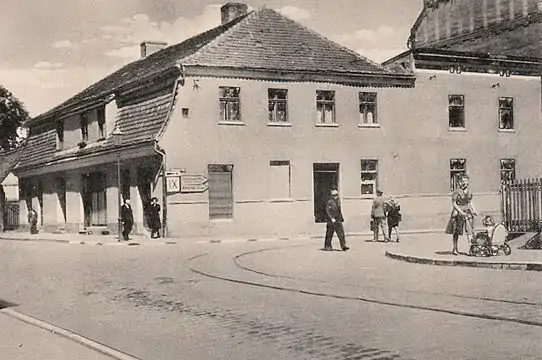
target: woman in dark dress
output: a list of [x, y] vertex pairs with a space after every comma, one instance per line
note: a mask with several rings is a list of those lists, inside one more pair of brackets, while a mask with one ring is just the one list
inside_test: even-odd
[[160, 218], [160, 205], [158, 204], [158, 200], [155, 196], [151, 199], [151, 203], [149, 213], [149, 225], [151, 232], [151, 238], [159, 238], [160, 236], [161, 221]]
[[402, 219], [402, 216], [400, 212], [400, 206], [398, 202], [394, 199], [390, 197], [386, 204], [387, 206], [387, 213], [388, 233], [388, 237], [391, 241], [392, 230], [395, 229], [396, 235], [396, 242], [399, 242], [400, 238], [398, 228], [399, 224]]

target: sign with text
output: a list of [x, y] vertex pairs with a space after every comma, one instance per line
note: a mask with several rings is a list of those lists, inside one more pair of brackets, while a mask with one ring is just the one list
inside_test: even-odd
[[208, 179], [202, 175], [180, 175], [180, 193], [199, 193], [204, 192], [208, 190]]

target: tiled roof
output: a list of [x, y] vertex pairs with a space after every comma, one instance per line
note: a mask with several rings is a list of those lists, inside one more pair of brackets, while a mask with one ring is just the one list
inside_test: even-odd
[[474, 0], [449, 1], [444, 0], [433, 0], [430, 5], [426, 5], [412, 29], [413, 37], [413, 47], [418, 48], [447, 49], [447, 50], [531, 57], [542, 57], [542, 45], [539, 38], [542, 27], [542, 7], [537, 0], [502, 0], [498, 1]]
[[[119, 106], [117, 119], [115, 125], [119, 126], [123, 134], [123, 147], [154, 140], [165, 122], [174, 99], [173, 86], [168, 86], [158, 92], [144, 98], [137, 99]], [[23, 151], [22, 159], [16, 168], [25, 168], [58, 160], [82, 156], [113, 148], [114, 144], [111, 137], [101, 141], [89, 143], [86, 147], [81, 149], [77, 147], [60, 151], [56, 151], [56, 130], [48, 130], [31, 138]]]
[[6, 178], [13, 169], [19, 160], [21, 154], [21, 150], [9, 151], [11, 152], [4, 151], [0, 152], [0, 184]]
[[200, 65], [283, 70], [293, 70], [334, 71], [350, 73], [392, 74], [388, 70], [349, 49], [343, 47], [268, 8], [264, 7], [232, 21], [150, 55], [127, 65], [81, 92], [55, 108], [35, 118], [42, 119], [64, 109], [70, 108], [89, 100], [112, 93], [115, 89], [140, 79], [162, 73], [179, 63], [187, 65]]
[[158, 74], [160, 74], [175, 66], [178, 61], [194, 53], [221, 34], [241, 21], [245, 17], [240, 17], [231, 22], [214, 28], [184, 41], [178, 44], [170, 46], [155, 53], [126, 65], [120, 69], [77, 94], [63, 103], [47, 112], [36, 117], [35, 119], [39, 119], [47, 117], [59, 111], [73, 107], [90, 99], [109, 95], [115, 90], [124, 85]]
[[353, 51], [344, 47], [293, 21], [268, 8], [263, 8], [250, 14], [243, 21], [214, 40], [197, 52], [181, 61], [185, 65], [193, 65], [280, 70], [298, 70], [331, 71], [350, 73], [366, 73], [387, 74], [391, 73], [386, 69]]

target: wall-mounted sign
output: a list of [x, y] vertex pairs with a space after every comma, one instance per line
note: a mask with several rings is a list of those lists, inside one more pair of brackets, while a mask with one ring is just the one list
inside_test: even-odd
[[169, 176], [169, 174], [166, 178], [166, 184], [167, 192], [170, 193], [178, 193], [180, 190], [180, 177], [178, 176]]
[[208, 179], [202, 175], [180, 175], [180, 193], [199, 193], [204, 192], [208, 190]]

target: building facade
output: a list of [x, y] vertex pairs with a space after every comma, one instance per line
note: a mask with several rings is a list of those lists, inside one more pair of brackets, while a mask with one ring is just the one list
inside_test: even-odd
[[[536, 176], [542, 170], [535, 155], [536, 140], [542, 134], [540, 65], [536, 60], [511, 57], [492, 58], [485, 55], [440, 51], [411, 51], [397, 56], [382, 66], [336, 44], [267, 8], [247, 13], [245, 4], [226, 4], [222, 9], [223, 24], [184, 42], [147, 55], [97, 83], [51, 111], [32, 120], [28, 145], [16, 170], [21, 186], [21, 219], [25, 219], [28, 207], [36, 208], [45, 231], [117, 231], [118, 194], [131, 199], [136, 217], [136, 231], [145, 233], [147, 205], [153, 195], [161, 201], [166, 234], [170, 236], [286, 236], [294, 234], [321, 235], [325, 220], [324, 205], [331, 189], [339, 189], [348, 233], [368, 233], [371, 202], [377, 187], [399, 199], [404, 215], [403, 227], [410, 230], [443, 230], [451, 208], [450, 192], [456, 175], [466, 171], [471, 177], [478, 212], [500, 216], [499, 186], [503, 178]], [[123, 143], [116, 146], [110, 133], [117, 128], [123, 133]]]

